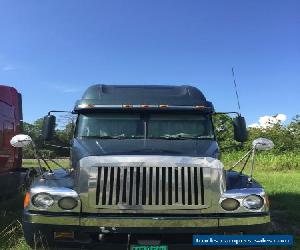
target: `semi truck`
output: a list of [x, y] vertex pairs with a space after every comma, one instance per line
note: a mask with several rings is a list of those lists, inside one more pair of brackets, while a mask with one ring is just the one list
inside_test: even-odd
[[5, 196], [9, 196], [17, 193], [16, 192], [22, 185], [25, 172], [22, 168], [22, 153], [21, 148], [15, 148], [10, 145], [10, 141], [13, 136], [21, 133], [22, 129], [22, 99], [21, 95], [15, 88], [7, 86], [0, 85], [0, 198]]
[[[213, 116], [217, 114], [212, 103], [208, 101], [202, 92], [194, 86], [134, 85], [99, 85], [89, 87], [75, 105], [73, 112], [77, 117], [74, 135], [70, 147], [70, 169], [61, 168], [49, 171], [43, 171], [33, 182], [25, 197], [24, 205], [23, 226], [26, 241], [31, 246], [37, 246], [36, 239], [42, 239], [46, 246], [79, 247], [102, 249], [126, 249], [135, 250], [148, 249], [153, 250], [192, 249], [192, 235], [197, 234], [239, 234], [263, 231], [270, 221], [268, 197], [262, 186], [251, 177], [233, 170], [225, 170], [220, 158], [220, 150], [216, 137], [213, 121]], [[233, 119], [234, 139], [242, 143], [248, 139], [245, 119], [239, 114]], [[44, 117], [43, 138], [47, 141], [52, 140], [56, 121], [52, 111]], [[23, 146], [31, 142], [29, 137], [15, 138], [15, 146]]]

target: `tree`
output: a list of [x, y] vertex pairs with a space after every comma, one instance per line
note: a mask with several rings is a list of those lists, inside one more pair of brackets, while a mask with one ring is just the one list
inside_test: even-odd
[[[54, 137], [52, 141], [46, 144], [41, 137], [42, 128], [43, 124], [43, 118], [40, 118], [32, 124], [24, 122], [23, 125], [23, 134], [27, 134], [31, 137], [40, 153], [46, 158], [53, 157], [69, 157], [69, 150], [65, 147], [68, 147], [72, 138], [73, 134], [73, 122], [69, 122], [65, 127], [66, 128], [56, 129]], [[34, 155], [32, 147], [26, 147], [23, 151], [23, 158], [34, 158]]]
[[240, 143], [236, 142], [233, 138], [234, 138], [233, 129], [233, 120], [229, 115], [225, 114], [217, 114], [213, 116], [213, 121], [216, 133], [217, 140], [222, 151], [233, 151], [240, 150]]

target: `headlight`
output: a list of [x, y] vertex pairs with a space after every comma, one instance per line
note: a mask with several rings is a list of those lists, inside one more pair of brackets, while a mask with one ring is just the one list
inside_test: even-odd
[[227, 198], [225, 199], [221, 202], [221, 206], [224, 210], [231, 211], [236, 210], [239, 206], [240, 204], [238, 200], [231, 198]]
[[46, 193], [41, 193], [34, 195], [32, 199], [32, 202], [35, 207], [45, 209], [50, 207], [54, 204], [54, 200], [51, 195], [50, 195]]
[[256, 195], [250, 195], [246, 197], [243, 200], [243, 206], [249, 209], [258, 209], [262, 207], [264, 203], [263, 199], [260, 196]]
[[77, 200], [75, 198], [69, 197], [63, 197], [65, 198], [61, 198], [58, 203], [59, 207], [65, 210], [71, 210], [75, 208], [78, 204]]

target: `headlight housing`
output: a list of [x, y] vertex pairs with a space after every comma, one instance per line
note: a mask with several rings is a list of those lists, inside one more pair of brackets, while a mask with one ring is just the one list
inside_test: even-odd
[[257, 195], [250, 195], [244, 198], [242, 203], [244, 207], [249, 208], [247, 209], [255, 210], [259, 209], [263, 206], [264, 202], [263, 198]]
[[221, 206], [224, 210], [229, 211], [233, 211], [237, 209], [240, 205], [239, 201], [233, 198], [227, 198], [225, 199], [221, 202]]
[[59, 208], [60, 207], [62, 209], [67, 210], [71, 210], [75, 208], [76, 206], [77, 208], [78, 202], [75, 198], [71, 197], [64, 197], [62, 198], [58, 201]]
[[54, 204], [54, 200], [52, 196], [50, 194], [46, 193], [38, 193], [32, 197], [32, 204], [36, 207], [42, 209], [46, 209], [50, 207]]

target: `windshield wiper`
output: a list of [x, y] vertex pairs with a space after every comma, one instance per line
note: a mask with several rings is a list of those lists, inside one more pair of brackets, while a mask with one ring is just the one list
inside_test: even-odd
[[143, 138], [143, 136], [126, 136], [123, 134], [119, 135], [113, 136], [108, 135], [102, 136], [81, 136], [84, 138], [89, 138], [104, 139], [130, 139]]
[[165, 135], [163, 136], [152, 136], [147, 138], [152, 139], [158, 139], [173, 140], [181, 140], [186, 139], [188, 138], [181, 137], [177, 137]]
[[174, 135], [165, 135], [154, 137], [149, 137], [147, 138], [154, 139], [158, 139], [175, 140], [180, 140], [197, 139], [213, 139], [213, 137], [209, 136], [199, 136], [195, 135], [181, 134], [178, 134]]

